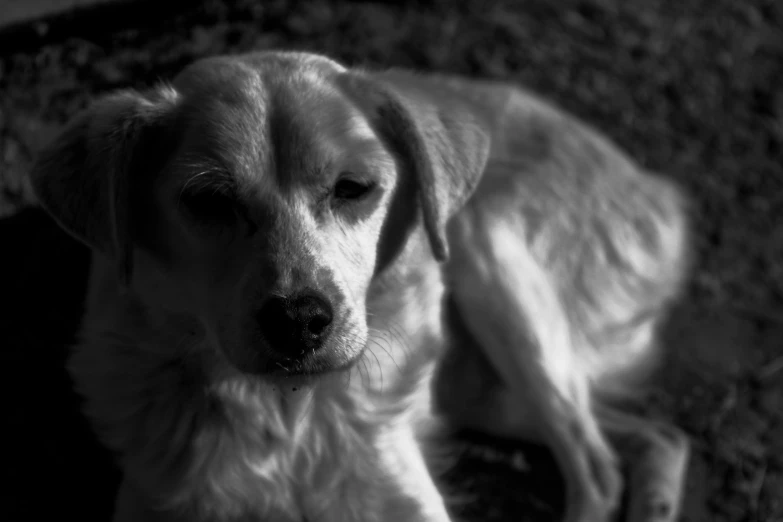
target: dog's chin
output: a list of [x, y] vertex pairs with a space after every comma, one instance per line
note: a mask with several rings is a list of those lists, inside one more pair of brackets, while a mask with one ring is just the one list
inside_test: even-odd
[[324, 375], [343, 371], [351, 368], [358, 358], [358, 355], [349, 359], [332, 360], [329, 358], [320, 357], [306, 358], [300, 361], [289, 362], [288, 366], [272, 368], [268, 375], [280, 378], [316, 378]]
[[365, 347], [360, 348], [354, 348], [349, 351], [324, 348], [300, 357], [293, 358], [276, 355], [271, 355], [232, 361], [233, 365], [243, 373], [259, 377], [275, 379], [310, 380], [314, 380], [326, 375], [340, 372], [350, 369], [362, 355]]

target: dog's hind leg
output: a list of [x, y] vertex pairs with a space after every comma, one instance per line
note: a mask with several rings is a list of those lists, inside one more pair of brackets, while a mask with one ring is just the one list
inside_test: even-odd
[[[448, 405], [441, 404], [447, 417], [495, 436], [537, 439], [549, 445], [563, 473], [566, 483], [566, 522], [607, 522], [618, 505], [622, 482], [617, 461], [593, 414], [587, 371], [579, 359], [572, 328], [550, 276], [532, 256], [521, 236], [523, 230], [511, 222], [472, 213], [473, 209], [458, 216], [452, 226], [452, 256], [447, 267], [448, 283], [461, 316], [476, 342], [472, 346], [480, 350], [500, 381], [483, 399], [488, 401], [474, 410], [449, 411]], [[442, 371], [450, 372], [448, 354]], [[460, 365], [452, 362], [451, 372]], [[463, 350], [470, 350], [471, 346], [461, 346]]]
[[632, 522], [675, 522], [678, 518], [689, 453], [689, 442], [687, 436], [675, 426], [650, 420], [621, 410], [613, 406], [602, 404], [596, 404], [595, 411], [601, 426], [618, 452], [628, 464], [629, 495], [627, 521]]

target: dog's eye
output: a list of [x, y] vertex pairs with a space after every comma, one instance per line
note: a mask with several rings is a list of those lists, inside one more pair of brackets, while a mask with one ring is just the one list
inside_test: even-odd
[[181, 197], [182, 202], [190, 213], [199, 221], [206, 224], [227, 224], [233, 222], [237, 216], [237, 209], [236, 200], [229, 195], [220, 192], [208, 191], [195, 191], [197, 192], [184, 193]]
[[348, 178], [343, 178], [338, 181], [334, 187], [333, 192], [334, 197], [340, 200], [356, 200], [361, 198], [368, 194], [374, 185]]

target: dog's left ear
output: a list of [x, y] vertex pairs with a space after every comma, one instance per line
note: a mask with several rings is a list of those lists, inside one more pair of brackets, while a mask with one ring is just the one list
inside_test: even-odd
[[466, 102], [446, 92], [438, 92], [414, 75], [405, 72], [371, 73], [351, 72], [340, 78], [347, 92], [371, 118], [375, 126], [403, 159], [403, 167], [412, 170], [417, 185], [425, 229], [435, 258], [440, 261], [448, 259], [448, 245], [446, 237], [446, 225], [452, 216], [472, 194], [482, 174], [489, 154], [490, 138], [487, 126]]

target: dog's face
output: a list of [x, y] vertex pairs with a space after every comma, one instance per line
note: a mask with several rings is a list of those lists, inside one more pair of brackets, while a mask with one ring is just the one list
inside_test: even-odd
[[[360, 355], [367, 340], [366, 295], [375, 275], [390, 263], [405, 237], [398, 229], [414, 223], [419, 205], [436, 254], [442, 251], [444, 221], [468, 195], [486, 159], [486, 136], [474, 125], [456, 126], [435, 115], [425, 131], [426, 116], [411, 110], [411, 101], [395, 93], [393, 88], [318, 56], [289, 53], [265, 53], [247, 56], [215, 58], [195, 63], [178, 76], [171, 85], [146, 94], [126, 93], [104, 100], [76, 120], [38, 164], [31, 179], [42, 202], [68, 231], [118, 262], [120, 275], [143, 302], [198, 319], [209, 342], [241, 370], [254, 373], [311, 374], [345, 367]], [[465, 139], [476, 152], [465, 156]]]
[[297, 62], [261, 63], [257, 68], [231, 61], [201, 62], [185, 72], [173, 83], [181, 100], [171, 123], [175, 137], [172, 152], [152, 188], [158, 217], [141, 237], [153, 237], [147, 263], [136, 263], [137, 269], [169, 274], [167, 278], [153, 277], [145, 291], [162, 297], [189, 294], [187, 300], [169, 303], [173, 309], [190, 306], [216, 344], [244, 369], [255, 371], [311, 372], [349, 364], [360, 352], [366, 341], [365, 296], [375, 268], [377, 244], [398, 177], [395, 160], [366, 117], [326, 76], [342, 71], [328, 62], [303, 71]]

